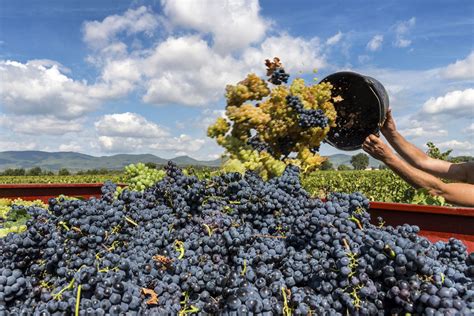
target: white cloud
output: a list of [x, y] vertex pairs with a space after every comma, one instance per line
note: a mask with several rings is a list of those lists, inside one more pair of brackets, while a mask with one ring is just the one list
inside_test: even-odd
[[186, 134], [182, 134], [177, 137], [173, 137], [161, 142], [157, 142], [149, 145], [151, 149], [152, 148], [158, 150], [172, 151], [173, 152], [184, 151], [189, 153], [191, 152], [195, 152], [202, 148], [207, 139], [194, 138]]
[[[29, 116], [23, 115], [10, 115], [0, 114], [0, 126], [15, 133], [31, 135], [61, 135], [73, 132], [80, 132], [83, 128], [83, 123], [79, 120], [61, 120], [49, 115], [44, 116], [44, 115]], [[27, 124], [18, 122], [30, 122]]]
[[192, 106], [199, 106], [222, 97], [225, 85], [231, 83], [239, 81], [244, 75], [243, 65], [230, 56], [223, 56], [212, 50], [205, 41], [197, 36], [171, 37], [158, 45], [150, 55], [142, 61], [143, 66], [142, 70], [148, 81], [144, 84], [146, 91], [143, 97], [144, 102], [157, 105], [175, 103]]
[[149, 121], [139, 114], [127, 112], [125, 113], [109, 114], [102, 117], [94, 124], [97, 132], [100, 136], [111, 137], [120, 137], [155, 138], [169, 135], [168, 133], [155, 123]]
[[321, 53], [321, 46], [319, 38], [314, 37], [309, 40], [304, 39], [300, 37], [293, 37], [287, 34], [283, 34], [266, 38], [257, 48], [249, 48], [244, 52], [243, 57], [244, 63], [252, 68], [258, 69], [262, 69], [262, 61], [270, 57], [277, 56], [282, 60], [286, 70], [291, 73], [312, 71], [315, 68], [321, 68], [326, 66], [325, 58]]
[[184, 134], [174, 137], [158, 125], [135, 113], [126, 112], [128, 113], [109, 114], [102, 117], [94, 124], [97, 134], [97, 139], [98, 147], [103, 151], [109, 153], [123, 153], [146, 152], [150, 153], [157, 152], [164, 152], [172, 155], [178, 152], [194, 153], [200, 150], [205, 142], [205, 139], [194, 138], [188, 135]]
[[341, 40], [343, 35], [340, 31], [334, 35], [326, 40], [326, 45], [331, 46], [337, 44]]
[[172, 25], [183, 27], [189, 29], [196, 30], [203, 33], [211, 33], [213, 40], [215, 49], [221, 53], [226, 53], [248, 47], [250, 44], [258, 42], [263, 39], [267, 30], [271, 23], [269, 20], [265, 19], [259, 14], [260, 8], [258, 0], [225, 0], [220, 1], [210, 0], [205, 0], [197, 2], [192, 0], [182, 1], [166, 0], [162, 0], [163, 10]]
[[372, 58], [368, 55], [359, 55], [358, 58], [359, 63], [364, 64], [370, 61], [371, 59]]
[[406, 137], [410, 137], [414, 138], [419, 137], [425, 137], [429, 136], [430, 137], [443, 136], [448, 134], [446, 130], [442, 129], [438, 129], [427, 126], [424, 127], [421, 126], [417, 127], [408, 128], [400, 130], [400, 133]]
[[153, 31], [159, 26], [158, 17], [149, 9], [143, 6], [136, 9], [129, 9], [122, 15], [114, 15], [106, 17], [102, 22], [94, 21], [85, 22], [83, 26], [84, 40], [91, 48], [99, 49], [106, 47], [115, 40], [117, 34], [124, 32], [128, 35], [130, 35], [143, 32], [148, 35], [152, 35]]
[[474, 50], [464, 59], [458, 60], [454, 63], [453, 63], [442, 69], [441, 69], [440, 73], [443, 78], [450, 79], [474, 79]]
[[31, 141], [19, 142], [18, 140], [12, 141], [11, 138], [9, 139], [4, 136], [6, 135], [2, 135], [1, 137], [0, 135], [0, 147], [3, 151], [7, 151], [28, 150], [38, 150], [39, 148], [38, 144], [36, 142], [29, 140]]
[[89, 95], [88, 91], [90, 87], [84, 82], [76, 81], [65, 75], [57, 64], [49, 61], [43, 62], [35, 60], [24, 63], [6, 60], [8, 61], [0, 61], [0, 75], [2, 78], [2, 83], [0, 86], [0, 102], [6, 112], [10, 112], [16, 114], [38, 114], [45, 115], [49, 114], [62, 118], [72, 118], [79, 117], [94, 110], [100, 105], [101, 99]]
[[452, 91], [448, 93], [443, 96], [435, 98], [433, 97], [426, 101], [423, 106], [423, 112], [431, 114], [447, 114], [453, 116], [470, 115], [474, 115], [474, 89], [470, 88], [469, 89]]
[[24, 63], [8, 60], [0, 60], [0, 76], [2, 80], [0, 87], [0, 106], [4, 112], [19, 115], [35, 115], [55, 117], [62, 120], [79, 118], [98, 109], [104, 101], [126, 95], [135, 87], [132, 79], [137, 80], [131, 74], [135, 73], [131, 68], [135, 65], [128, 65], [123, 60], [111, 62], [113, 67], [105, 67], [102, 77], [98, 78], [95, 84], [90, 85], [84, 80], [75, 80], [67, 75], [71, 71], [54, 60], [31, 60]]
[[[241, 80], [250, 72], [264, 73], [264, 59], [280, 56], [288, 72], [301, 71], [308, 71], [326, 66], [318, 38], [305, 39], [284, 34], [277, 34], [270, 37], [264, 37], [271, 22], [259, 15], [258, 0], [235, 0], [224, 2], [209, 1], [208, 5], [196, 4], [192, 1], [162, 1], [164, 17], [156, 17], [151, 10], [144, 7], [134, 10], [129, 10], [122, 15], [109, 16], [102, 21], [86, 22], [84, 26], [84, 40], [89, 44], [101, 48], [87, 59], [101, 70], [100, 81], [91, 89], [90, 94], [102, 98], [108, 98], [125, 95], [134, 91], [140, 91], [143, 102], [155, 105], [177, 104], [191, 106], [206, 106], [222, 97], [226, 85], [236, 83]], [[130, 33], [151, 32], [157, 27], [157, 21], [165, 21], [169, 28], [167, 36], [154, 43], [153, 47], [144, 48], [140, 45], [133, 45], [131, 50], [127, 47], [119, 33], [126, 30]], [[135, 23], [142, 26], [127, 30], [126, 26]], [[212, 35], [212, 42], [205, 39], [208, 33]], [[195, 31], [184, 34], [183, 28]]]
[[82, 152], [82, 146], [77, 143], [73, 142], [69, 143], [60, 145], [58, 149], [62, 152]]
[[150, 153], [157, 152], [165, 153], [168, 155], [176, 155], [176, 152], [180, 152], [184, 151], [190, 154], [198, 152], [202, 147], [205, 142], [205, 139], [197, 139], [184, 134], [177, 137], [148, 138], [126, 137], [119, 137], [99, 136], [98, 139], [99, 146], [102, 151], [109, 153]]
[[474, 123], [472, 123], [467, 127], [463, 130], [463, 131], [468, 134], [473, 134], [474, 132]]
[[370, 51], [376, 51], [380, 49], [382, 45], [384, 37], [382, 36], [384, 35], [376, 35], [368, 42], [367, 46], [367, 49]]
[[410, 115], [400, 116], [402, 117], [397, 116], [396, 120], [396, 124], [401, 134], [406, 137], [412, 139], [416, 139], [421, 138], [425, 139], [438, 140], [440, 137], [448, 135], [447, 126], [439, 122], [439, 121], [436, 117], [430, 116], [425, 115], [421, 118], [415, 115], [411, 114]]
[[469, 141], [451, 140], [435, 144], [442, 150], [447, 150], [451, 149], [452, 150], [456, 153], [468, 153], [473, 150], [474, 150], [474, 145], [473, 143]]
[[143, 65], [143, 74], [148, 79], [144, 84], [146, 92], [143, 97], [144, 102], [157, 105], [176, 103], [191, 106], [201, 106], [220, 99], [224, 92], [224, 87], [228, 84], [234, 84], [243, 79], [246, 73], [255, 72], [262, 74], [264, 69], [263, 62], [268, 57], [279, 56], [290, 73], [301, 71], [311, 72], [315, 67], [319, 68], [325, 65], [324, 58], [319, 55], [320, 47], [318, 38], [314, 38], [308, 41], [298, 37], [292, 37], [287, 34], [266, 38], [259, 46], [248, 48], [243, 52], [241, 60], [228, 55], [224, 56], [216, 52], [204, 40], [197, 36], [171, 37], [159, 44], [149, 56], [137, 64]]
[[395, 28], [395, 37], [394, 46], [402, 48], [407, 47], [411, 45], [412, 41], [406, 38], [406, 37], [411, 30], [415, 25], [416, 21], [416, 17], [413, 17], [408, 20], [399, 22], [394, 26]]

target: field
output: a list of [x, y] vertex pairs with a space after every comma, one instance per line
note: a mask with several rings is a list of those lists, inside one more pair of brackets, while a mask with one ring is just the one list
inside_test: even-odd
[[57, 175], [39, 176], [0, 176], [0, 184], [34, 184], [63, 183], [67, 184], [70, 183], [102, 183], [108, 180], [110, 180], [117, 183], [121, 183], [124, 179], [124, 174], [108, 174], [106, 175], [75, 175], [61, 176]]
[[[392, 202], [409, 203], [413, 202], [415, 191], [405, 182], [391, 171], [387, 170], [364, 170], [362, 171], [320, 171], [314, 172], [302, 179], [303, 185], [307, 191], [316, 196], [324, 197], [331, 192], [361, 192], [370, 200], [375, 201]], [[108, 180], [118, 183], [127, 183], [127, 178], [125, 174], [111, 174], [107, 175], [80, 175], [60, 176], [56, 175], [52, 176], [0, 176], [0, 184], [41, 183], [102, 183]], [[209, 170], [194, 171], [199, 178], [209, 178], [212, 172]]]

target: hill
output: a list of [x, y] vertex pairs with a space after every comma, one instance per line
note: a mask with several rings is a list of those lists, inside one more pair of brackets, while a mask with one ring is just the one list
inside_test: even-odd
[[[152, 162], [161, 165], [167, 164], [168, 160], [151, 154], [120, 154], [109, 156], [102, 156], [98, 157], [74, 152], [54, 152], [32, 151], [6, 151], [0, 153], [0, 170], [4, 170], [8, 168], [21, 168], [28, 169], [36, 167], [46, 170], [56, 171], [62, 168], [66, 168], [72, 171], [103, 168], [107, 169], [116, 170], [123, 169], [127, 164], [142, 162]], [[182, 156], [171, 159], [172, 161], [181, 166], [187, 166], [191, 165], [196, 166], [219, 167], [221, 161], [220, 159], [209, 161], [200, 161], [187, 156]]]
[[[44, 170], [57, 171], [62, 168], [66, 168], [73, 171], [92, 169], [102, 169], [119, 170], [132, 163], [145, 162], [152, 162], [158, 165], [165, 165], [169, 159], [165, 159], [151, 154], [120, 154], [109, 156], [102, 156], [98, 157], [75, 152], [55, 152], [33, 151], [5, 151], [0, 153], [0, 171], [10, 168], [20, 168], [29, 169], [35, 167], [39, 167]], [[221, 163], [221, 159], [206, 161], [197, 160], [188, 156], [181, 156], [170, 159], [170, 160], [181, 166], [195, 166], [218, 167]], [[329, 155], [330, 160], [336, 167], [342, 164], [350, 166], [351, 155], [341, 154]], [[380, 162], [370, 157], [369, 164], [372, 167], [378, 167]]]

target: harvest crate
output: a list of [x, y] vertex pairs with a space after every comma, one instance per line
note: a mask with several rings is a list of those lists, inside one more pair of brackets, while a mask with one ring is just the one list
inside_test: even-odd
[[[419, 226], [421, 230], [420, 234], [424, 236], [433, 242], [441, 240], [446, 242], [451, 236], [464, 241], [470, 252], [474, 252], [474, 208], [446, 207], [417, 205], [397, 203], [375, 202], [371, 202], [369, 211], [374, 224], [377, 224], [377, 217], [382, 217], [387, 225], [401, 225], [406, 223]], [[93, 184], [0, 184], [0, 198], [20, 198], [24, 200], [34, 200], [38, 199], [47, 203], [49, 198], [62, 194], [67, 196], [87, 198], [100, 196], [102, 184], [97, 183]]]

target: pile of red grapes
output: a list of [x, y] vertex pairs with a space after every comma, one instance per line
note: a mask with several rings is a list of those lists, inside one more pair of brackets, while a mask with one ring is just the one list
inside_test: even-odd
[[439, 315], [468, 315], [474, 310], [474, 254], [468, 254], [464, 245], [455, 239], [433, 244], [418, 234], [419, 228], [408, 225], [394, 227], [370, 224], [368, 200], [360, 194], [334, 194], [325, 201], [313, 198], [301, 187], [298, 168], [289, 165], [281, 176], [265, 181], [254, 173], [228, 173], [205, 180], [183, 174], [174, 164], [168, 164], [166, 177], [144, 192], [124, 190], [115, 198], [116, 186], [109, 182], [104, 185], [102, 199], [76, 200], [50, 199], [48, 210], [30, 206], [27, 210], [31, 217], [25, 232], [8, 236], [0, 240], [0, 315], [310, 315], [403, 315], [410, 314]]

